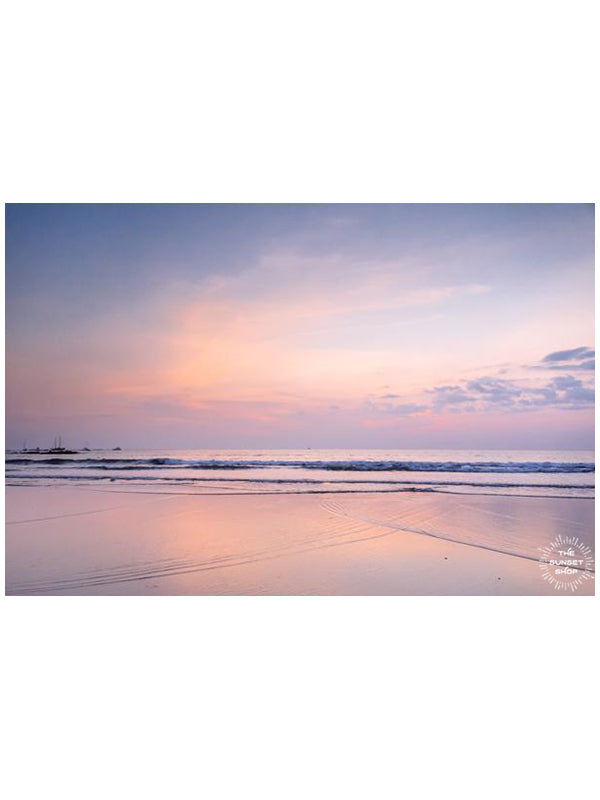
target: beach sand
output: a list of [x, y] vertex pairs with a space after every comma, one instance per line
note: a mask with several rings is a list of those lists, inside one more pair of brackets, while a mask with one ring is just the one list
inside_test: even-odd
[[543, 579], [538, 548], [550, 544], [557, 535], [574, 535], [593, 547], [593, 500], [412, 493], [388, 494], [266, 494], [228, 495], [168, 494], [75, 487], [8, 487], [6, 493], [6, 594], [43, 595], [537, 595], [594, 594], [594, 579], [585, 580], [575, 591], [559, 591]]

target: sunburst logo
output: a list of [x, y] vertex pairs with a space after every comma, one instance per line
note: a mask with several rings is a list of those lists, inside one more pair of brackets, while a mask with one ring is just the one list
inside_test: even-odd
[[544, 580], [548, 581], [555, 589], [565, 591], [569, 590], [573, 592], [587, 580], [595, 578], [593, 551], [576, 537], [559, 535], [549, 546], [538, 548], [541, 552], [540, 565]]

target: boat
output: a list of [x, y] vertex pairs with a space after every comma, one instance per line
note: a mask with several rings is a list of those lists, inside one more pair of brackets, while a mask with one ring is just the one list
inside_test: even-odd
[[62, 446], [62, 440], [60, 436], [55, 438], [53, 447], [45, 449], [38, 448], [30, 448], [28, 449], [24, 448], [20, 451], [22, 454], [41, 455], [69, 455], [78, 454], [79, 451], [66, 448]]

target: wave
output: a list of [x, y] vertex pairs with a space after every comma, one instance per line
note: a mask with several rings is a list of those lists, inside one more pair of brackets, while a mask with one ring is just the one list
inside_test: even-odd
[[68, 484], [75, 481], [121, 483], [136, 482], [141, 485], [145, 483], [198, 485], [214, 483], [226, 485], [237, 483], [245, 484], [331, 486], [356, 485], [368, 487], [378, 486], [405, 487], [445, 486], [450, 487], [505, 488], [516, 489], [520, 488], [551, 489], [594, 489], [594, 484], [582, 483], [503, 482], [499, 481], [487, 482], [481, 481], [439, 480], [363, 480], [339, 479], [333, 480], [277, 478], [242, 478], [180, 477], [159, 475], [153, 476], [143, 476], [71, 474], [28, 472], [8, 472], [6, 477], [9, 482], [39, 480], [60, 481]]
[[310, 470], [353, 472], [424, 472], [518, 474], [595, 473], [595, 464], [590, 462], [501, 462], [497, 461], [479, 462], [433, 461], [328, 461], [314, 460], [302, 461], [280, 460], [191, 460], [157, 457], [145, 459], [101, 458], [53, 458], [6, 458], [6, 465], [25, 466], [31, 465], [72, 466], [87, 469], [122, 470], [150, 470], [170, 468], [187, 469], [222, 470], [259, 469], [272, 467], [295, 468]]
[[[52, 457], [50, 458], [6, 458], [4, 463], [21, 465], [34, 464], [63, 465], [67, 464], [87, 465], [91, 466], [98, 465], [111, 465], [111, 467], [118, 465], [147, 465], [151, 467], [162, 466], [181, 466], [205, 463], [180, 459], [164, 458], [134, 459], [112, 458], [82, 458], [80, 459], [74, 458]], [[209, 461], [207, 464], [214, 463]]]

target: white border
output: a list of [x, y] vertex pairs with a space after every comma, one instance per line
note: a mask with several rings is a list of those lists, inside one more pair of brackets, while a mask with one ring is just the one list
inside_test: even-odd
[[[554, 5], [524, 0], [499, 3], [281, 2], [162, 3], [37, 1], [14, 4], [5, 11], [4, 200], [14, 202], [357, 202], [593, 202], [597, 196], [594, 60], [596, 30], [588, 1]], [[560, 598], [4, 598], [5, 792], [11, 798], [236, 798], [437, 798], [558, 798], [579, 790], [592, 762], [590, 724], [597, 671], [596, 598]]]

